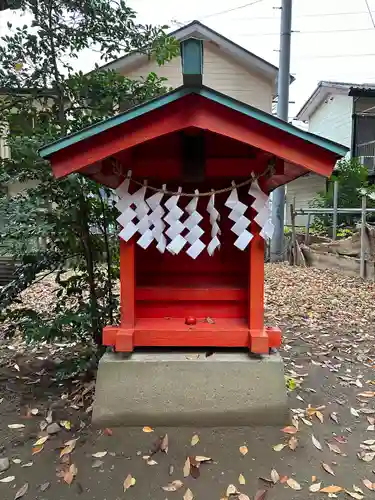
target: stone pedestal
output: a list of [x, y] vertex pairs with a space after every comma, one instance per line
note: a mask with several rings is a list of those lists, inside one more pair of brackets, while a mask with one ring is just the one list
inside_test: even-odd
[[288, 409], [283, 366], [283, 361], [278, 353], [252, 360], [246, 352], [220, 352], [207, 357], [201, 352], [167, 352], [154, 351], [132, 353], [127, 359], [118, 354], [105, 354], [99, 364], [93, 413], [93, 424], [100, 427], [117, 425], [132, 426], [214, 426], [281, 425], [288, 423]]

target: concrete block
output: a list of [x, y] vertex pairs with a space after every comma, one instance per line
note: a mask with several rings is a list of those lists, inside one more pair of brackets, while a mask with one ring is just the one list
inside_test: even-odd
[[93, 424], [101, 427], [118, 425], [129, 426], [239, 426], [262, 425], [285, 425], [288, 421], [288, 409], [282, 358], [277, 354], [254, 359], [244, 352], [220, 352], [207, 357], [201, 352], [135, 352], [125, 359], [119, 354], [107, 353], [100, 360], [97, 377], [95, 399], [93, 410]]

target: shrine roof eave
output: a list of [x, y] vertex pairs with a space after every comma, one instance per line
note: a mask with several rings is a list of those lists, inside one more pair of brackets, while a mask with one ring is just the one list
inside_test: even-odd
[[41, 148], [39, 151], [40, 156], [47, 159], [56, 153], [68, 148], [78, 143], [94, 137], [99, 134], [137, 118], [176, 101], [188, 95], [196, 94], [233, 110], [267, 125], [322, 148], [340, 157], [345, 156], [348, 151], [348, 148], [340, 144], [303, 130], [270, 114], [214, 90], [208, 87], [203, 86], [195, 88], [182, 86], [168, 93], [141, 104], [115, 116], [92, 125], [77, 132], [64, 137]]

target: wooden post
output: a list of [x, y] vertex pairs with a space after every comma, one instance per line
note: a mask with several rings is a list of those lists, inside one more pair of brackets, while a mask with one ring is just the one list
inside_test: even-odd
[[249, 343], [249, 348], [252, 353], [264, 354], [269, 352], [269, 347], [268, 336], [264, 327], [264, 240], [259, 234], [259, 228], [253, 220], [251, 226], [251, 232], [254, 236], [249, 246], [249, 288], [248, 311]]
[[297, 259], [296, 238], [295, 219], [295, 214], [294, 207], [291, 203], [290, 205], [291, 223], [292, 228], [291, 243], [291, 254], [292, 258], [291, 259], [291, 263], [292, 265], [296, 265], [298, 264]]
[[333, 203], [333, 230], [332, 239], [336, 241], [337, 233], [337, 219], [338, 211], [337, 213], [338, 207], [338, 189], [339, 185], [337, 180], [334, 181]]
[[127, 243], [120, 238], [120, 313], [121, 317], [120, 322], [120, 327], [117, 333], [115, 346], [117, 352], [131, 352], [133, 349], [133, 339], [135, 323], [135, 238], [131, 238]]
[[360, 243], [360, 276], [361, 278], [365, 278], [366, 271], [365, 266], [365, 256], [366, 234], [366, 195], [363, 195], [362, 198], [361, 222]]

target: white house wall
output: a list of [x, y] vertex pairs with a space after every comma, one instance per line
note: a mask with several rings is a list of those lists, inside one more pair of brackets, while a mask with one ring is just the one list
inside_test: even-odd
[[[352, 128], [353, 98], [347, 95], [338, 94], [334, 95], [332, 94], [325, 99], [310, 117], [308, 131], [315, 134], [339, 143], [351, 148]], [[287, 201], [286, 216], [287, 224], [290, 224], [290, 215], [289, 204], [294, 203], [296, 209], [308, 208], [311, 202], [319, 191], [325, 191], [326, 185], [326, 179], [315, 174], [311, 174], [296, 180], [287, 185]], [[307, 221], [307, 216], [298, 216], [296, 219], [296, 225], [304, 226]]]
[[[204, 49], [203, 83], [208, 86], [220, 92], [267, 112], [271, 112], [272, 108], [272, 96], [273, 82], [255, 73], [250, 72], [233, 59], [226, 55], [218, 48], [210, 42], [204, 42]], [[167, 78], [167, 85], [175, 88], [182, 85], [182, 76], [181, 59], [179, 56], [159, 67], [155, 60], [149, 60], [141, 65], [129, 70], [119, 72], [130, 78], [135, 79], [142, 77], [146, 77], [150, 72], [155, 72], [158, 76]]]

